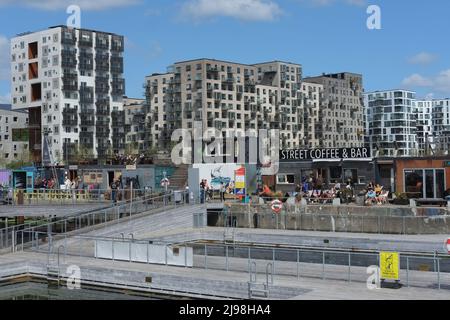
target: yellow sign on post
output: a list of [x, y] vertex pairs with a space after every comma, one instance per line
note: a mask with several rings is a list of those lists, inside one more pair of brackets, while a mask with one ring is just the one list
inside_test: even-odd
[[380, 252], [380, 277], [381, 279], [390, 280], [399, 280], [400, 264], [400, 262], [399, 253], [395, 252]]

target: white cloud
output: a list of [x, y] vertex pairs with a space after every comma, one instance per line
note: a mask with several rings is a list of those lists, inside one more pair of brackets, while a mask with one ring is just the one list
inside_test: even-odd
[[0, 104], [11, 104], [11, 94], [9, 93], [5, 95], [0, 95]]
[[442, 71], [437, 75], [428, 77], [423, 76], [419, 74], [414, 74], [408, 77], [403, 80], [402, 84], [408, 88], [423, 87], [431, 88], [434, 91], [447, 94], [450, 93], [450, 69]]
[[2, 35], [0, 35], [0, 80], [10, 80], [10, 46], [8, 38]]
[[436, 61], [437, 57], [437, 56], [430, 53], [424, 52], [422, 52], [408, 59], [408, 62], [412, 64], [419, 64], [426, 65], [430, 64], [435, 61]]
[[0, 6], [15, 5], [15, 6], [19, 5], [29, 7], [36, 9], [47, 10], [58, 10], [67, 8], [70, 5], [76, 5], [80, 6], [81, 10], [90, 10], [94, 11], [127, 6], [133, 5], [141, 2], [141, 0], [42, 0], [38, 1], [34, 0], [0, 0]]
[[189, 0], [182, 8], [182, 15], [187, 18], [191, 18], [197, 21], [206, 18], [206, 19], [221, 16], [235, 18], [239, 20], [250, 21], [274, 21], [282, 12], [282, 11], [278, 4], [269, 0]]
[[310, 4], [314, 6], [319, 6], [319, 7], [331, 5], [335, 3], [341, 4], [345, 4], [353, 6], [363, 6], [367, 4], [367, 0], [298, 0], [301, 2]]

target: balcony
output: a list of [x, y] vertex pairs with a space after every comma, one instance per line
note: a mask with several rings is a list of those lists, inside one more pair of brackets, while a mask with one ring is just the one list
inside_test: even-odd
[[85, 71], [92, 71], [93, 69], [93, 54], [84, 52], [81, 52], [79, 56], [79, 66], [80, 70]]
[[80, 86], [79, 95], [80, 103], [88, 104], [92, 104], [94, 101], [94, 97], [93, 93], [94, 91], [92, 87], [88, 87], [82, 86], [81, 88]]
[[89, 31], [81, 30], [80, 33], [79, 46], [82, 47], [92, 47], [93, 45], [93, 33]]
[[112, 94], [115, 95], [124, 95], [125, 93], [125, 79], [119, 78], [113, 78], [113, 81], [111, 82], [112, 90]]
[[122, 36], [113, 35], [112, 38], [112, 40], [111, 51], [118, 52], [123, 52], [124, 50], [124, 37]]
[[109, 50], [109, 36], [106, 34], [96, 33], [96, 38], [95, 47], [96, 49], [105, 50]]
[[111, 72], [114, 73], [122, 74], [123, 72], [123, 57], [112, 56], [111, 59]]
[[109, 71], [110, 67], [109, 59], [109, 55], [107, 54], [97, 54], [95, 59], [96, 63], [96, 71], [107, 72]]
[[62, 90], [65, 91], [78, 91], [78, 78], [77, 74], [65, 73], [62, 79], [63, 83], [63, 87]]
[[77, 40], [75, 30], [70, 30], [66, 28], [62, 31], [61, 38], [61, 43], [65, 45], [75, 45]]
[[95, 121], [94, 117], [90, 116], [82, 115], [81, 113], [80, 118], [80, 125], [83, 126], [93, 126], [95, 125]]
[[63, 123], [62, 121], [63, 126], [76, 126], [78, 125], [78, 121], [77, 116], [75, 117], [63, 117]]

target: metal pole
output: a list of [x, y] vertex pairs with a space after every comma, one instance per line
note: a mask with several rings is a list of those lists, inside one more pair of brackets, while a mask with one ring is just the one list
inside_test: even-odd
[[348, 282], [351, 282], [351, 254], [349, 251], [348, 258]]
[[300, 254], [298, 248], [297, 250], [297, 279], [301, 278], [300, 277], [299, 268], [299, 256]]
[[438, 288], [440, 291], [441, 287], [440, 274], [440, 260], [441, 259], [437, 258], [437, 270], [438, 284]]
[[205, 256], [204, 258], [205, 262], [204, 260], [205, 265], [205, 269], [207, 269], [207, 246], [205, 243], [204, 250], [204, 254]]
[[325, 251], [323, 251], [322, 254], [323, 258], [322, 271], [322, 279], [325, 280]]
[[227, 273], [229, 271], [229, 267], [228, 254], [228, 247], [229, 246], [225, 245], [226, 251], [226, 269]]
[[130, 218], [131, 220], [132, 211], [133, 195], [133, 180], [131, 180], [130, 185], [130, 193], [131, 191], [130, 198], [131, 196], [130, 205]]
[[273, 272], [276, 272], [274, 271], [275, 269], [275, 248], [273, 248], [273, 258], [272, 256], [273, 264]]

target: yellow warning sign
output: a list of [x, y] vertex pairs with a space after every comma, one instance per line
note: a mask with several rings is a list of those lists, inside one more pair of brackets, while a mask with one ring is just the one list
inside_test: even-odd
[[392, 280], [399, 280], [400, 264], [399, 253], [395, 252], [380, 252], [380, 277], [381, 279]]

